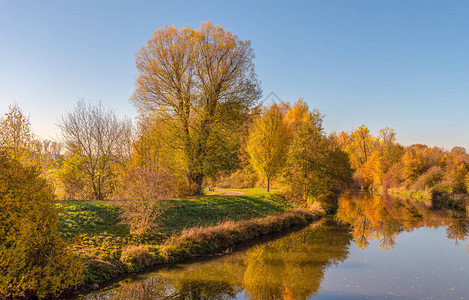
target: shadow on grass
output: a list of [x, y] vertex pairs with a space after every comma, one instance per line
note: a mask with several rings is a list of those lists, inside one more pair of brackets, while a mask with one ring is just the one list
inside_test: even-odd
[[217, 224], [223, 221], [230, 220], [244, 220], [268, 215], [283, 212], [289, 207], [288, 203], [281, 197], [276, 195], [244, 195], [242, 196], [237, 196], [206, 198], [179, 200], [171, 202], [172, 207], [163, 215], [163, 218], [161, 231], [165, 233], [170, 233], [179, 232], [186, 228], [197, 226], [204, 226]]
[[[162, 205], [168, 205], [167, 211], [162, 215], [160, 232], [164, 234], [181, 232], [183, 229], [198, 226], [214, 225], [227, 220], [245, 220], [283, 212], [289, 208], [289, 204], [283, 197], [273, 194], [258, 193], [249, 195], [217, 197], [201, 197], [190, 199], [168, 200]], [[70, 239], [76, 236], [85, 235], [89, 237], [101, 236], [120, 237], [126, 238], [130, 236], [128, 227], [119, 224], [119, 209], [111, 202], [106, 203], [100, 202], [72, 202], [58, 203], [60, 212], [59, 216], [60, 220], [59, 232], [65, 239]]]
[[129, 236], [129, 230], [127, 226], [121, 225], [119, 223], [119, 216], [118, 209], [111, 203], [77, 203], [70, 202], [57, 204], [60, 211], [59, 215], [60, 221], [59, 231], [63, 238], [68, 239], [78, 235], [85, 234], [88, 236], [108, 235], [106, 236], [124, 237]]

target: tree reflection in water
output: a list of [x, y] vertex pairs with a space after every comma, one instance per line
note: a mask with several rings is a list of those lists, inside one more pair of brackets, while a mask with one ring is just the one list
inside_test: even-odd
[[139, 280], [122, 284], [116, 288], [89, 296], [88, 299], [229, 299], [234, 298], [261, 299], [305, 299], [318, 293], [327, 268], [346, 259], [352, 239], [362, 249], [368, 246], [371, 241], [375, 239], [379, 242], [380, 247], [387, 250], [396, 246], [396, 237], [403, 231], [409, 232], [422, 227], [437, 228], [445, 225], [447, 232], [447, 238], [457, 241], [464, 240], [469, 234], [469, 221], [463, 213], [444, 209], [437, 209], [422, 202], [364, 193], [348, 193], [339, 198], [339, 206], [335, 217], [273, 241], [254, 246], [247, 250], [205, 261], [186, 264], [142, 276]]
[[335, 217], [338, 222], [352, 225], [353, 239], [358, 246], [363, 249], [374, 239], [378, 239], [380, 247], [387, 250], [394, 248], [396, 237], [403, 231], [409, 232], [422, 227], [435, 228], [446, 226], [447, 238], [457, 241], [463, 240], [468, 236], [469, 230], [469, 220], [463, 213], [446, 209], [436, 209], [422, 201], [417, 201], [409, 199], [395, 198], [388, 195], [373, 194], [361, 192], [362, 193], [346, 193], [339, 200], [339, 206]]
[[205, 262], [198, 262], [146, 275], [146, 279], [121, 284], [121, 286], [112, 290], [89, 296], [87, 299], [230, 299], [244, 291], [244, 297], [251, 299], [304, 299], [317, 293], [325, 273], [326, 268], [332, 264], [336, 264], [346, 259], [352, 237], [347, 226], [340, 226], [330, 220], [323, 223], [319, 226], [313, 226], [273, 241], [253, 247], [244, 252], [236, 253]]

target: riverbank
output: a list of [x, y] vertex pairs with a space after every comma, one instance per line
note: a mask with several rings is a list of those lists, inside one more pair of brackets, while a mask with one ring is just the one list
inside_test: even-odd
[[389, 194], [389, 195], [411, 199], [424, 202], [429, 205], [431, 205], [432, 194], [433, 193], [427, 190], [420, 190], [416, 191], [400, 188], [390, 188], [390, 189], [379, 192], [384, 192]]
[[404, 189], [390, 189], [385, 192], [391, 195], [400, 197], [409, 198], [415, 200], [424, 202], [427, 205], [436, 208], [444, 208], [462, 211], [469, 211], [469, 195], [465, 194], [461, 194], [447, 193], [435, 191], [425, 190], [419, 190], [415, 191]]
[[263, 192], [259, 190], [243, 190], [243, 195], [233, 196], [215, 195], [190, 199], [172, 200], [170, 208], [165, 214], [159, 232], [144, 237], [131, 235], [127, 227], [119, 224], [118, 207], [111, 203], [61, 203], [61, 221], [60, 232], [69, 242], [72, 250], [87, 266], [84, 285], [93, 286], [125, 274], [141, 271], [149, 267], [161, 264], [180, 262], [188, 259], [232, 251], [233, 246], [264, 235], [281, 232], [296, 226], [303, 226], [320, 218], [320, 213], [293, 208], [289, 202], [279, 195]]

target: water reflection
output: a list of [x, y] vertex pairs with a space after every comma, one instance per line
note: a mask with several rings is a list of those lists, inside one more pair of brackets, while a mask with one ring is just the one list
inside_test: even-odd
[[[467, 238], [469, 231], [469, 221], [462, 213], [433, 207], [422, 202], [362, 193], [348, 193], [339, 199], [337, 212], [334, 218], [325, 220], [300, 231], [269, 242], [254, 246], [246, 250], [204, 261], [184, 264], [168, 269], [142, 275], [135, 280], [122, 283], [118, 286], [86, 297], [88, 299], [292, 299], [304, 299], [316, 296], [325, 299], [370, 297], [387, 298], [392, 294], [406, 293], [414, 298], [422, 298], [426, 291], [431, 297], [451, 297], [456, 295], [452, 285], [462, 287], [460, 293], [464, 294], [465, 285], [457, 282], [464, 282], [469, 275], [466, 271], [469, 267], [466, 254], [462, 257], [453, 249], [445, 248], [441, 241], [453, 240], [457, 243]], [[388, 250], [395, 248], [398, 235], [412, 235], [413, 239], [402, 240], [401, 249], [407, 249], [408, 256], [384, 256], [376, 252], [389, 253], [371, 245], [378, 244], [380, 248]], [[443, 280], [438, 284], [432, 284], [424, 291], [414, 288], [426, 282], [438, 282], [435, 276]], [[433, 247], [420, 249], [414, 245], [424, 246], [429, 236], [435, 237]], [[411, 232], [422, 227], [433, 229], [444, 227], [446, 231], [446, 239], [442, 230]], [[439, 258], [432, 265], [421, 254]], [[447, 283], [445, 275], [451, 284], [450, 290], [445, 290]], [[367, 248], [368, 252], [358, 250], [354, 244], [363, 249]], [[412, 271], [407, 267], [413, 263]], [[328, 269], [338, 264], [338, 268]], [[378, 258], [371, 263], [366, 261]], [[469, 244], [466, 249], [469, 254]]]
[[211, 261], [194, 263], [146, 275], [144, 279], [124, 284], [117, 288], [88, 297], [91, 299], [230, 299], [243, 292], [245, 298], [256, 299], [304, 299], [317, 293], [326, 269], [329, 265], [339, 263], [347, 258], [348, 250], [352, 237], [347, 226], [341, 226], [330, 220], [279, 239], [252, 247], [247, 251], [220, 257]]
[[366, 248], [372, 239], [377, 239], [381, 248], [388, 250], [394, 248], [396, 237], [403, 231], [410, 232], [415, 229], [423, 227], [431, 228], [446, 227], [447, 237], [449, 239], [455, 240], [456, 243], [467, 238], [469, 231], [469, 221], [463, 213], [446, 209], [437, 209], [421, 201], [391, 197], [388, 195], [382, 195], [366, 193], [346, 193], [339, 200], [339, 205], [335, 218], [340, 222], [352, 225], [352, 230], [354, 242], [362, 249]]

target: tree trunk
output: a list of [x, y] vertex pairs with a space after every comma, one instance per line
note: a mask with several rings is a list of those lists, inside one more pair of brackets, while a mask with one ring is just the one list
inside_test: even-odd
[[196, 179], [195, 183], [197, 184], [197, 195], [203, 195], [202, 182], [203, 184], [203, 175], [201, 174], [199, 174]]
[[[202, 187], [204, 176], [203, 174], [199, 173], [190, 173], [188, 177], [189, 182], [191, 185], [190, 190], [190, 194], [193, 195], [203, 195], [203, 191]], [[191, 188], [195, 185], [196, 189]]]
[[270, 180], [271, 179], [267, 178], [266, 187], [266, 191], [269, 192], [270, 192]]

